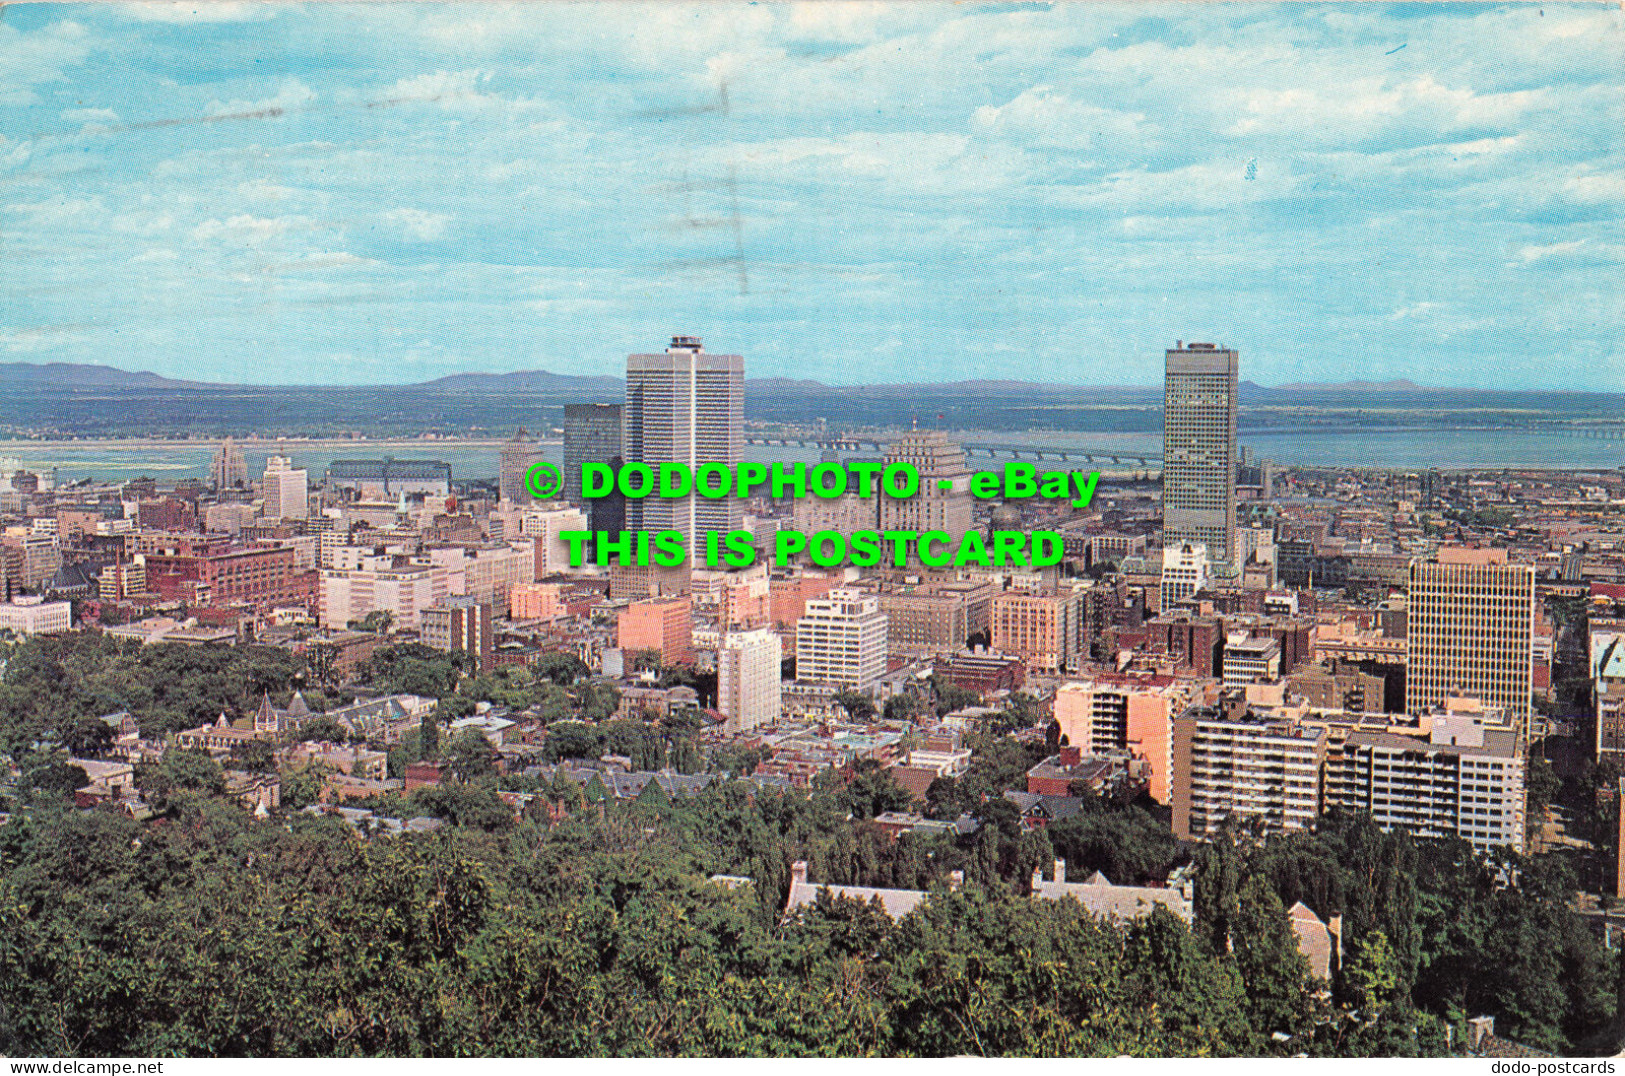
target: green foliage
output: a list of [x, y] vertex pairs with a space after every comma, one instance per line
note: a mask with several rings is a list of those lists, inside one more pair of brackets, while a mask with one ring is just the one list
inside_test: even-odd
[[856, 765], [856, 775], [841, 794], [844, 801], [857, 818], [869, 819], [886, 812], [906, 810], [913, 805], [911, 796], [892, 779], [890, 772], [871, 760], [863, 760]]
[[394, 614], [387, 610], [377, 610], [369, 613], [359, 621], [352, 621], [347, 626], [352, 630], [357, 630], [379, 634], [387, 634], [394, 623]]
[[550, 760], [569, 759], [598, 759], [603, 752], [605, 744], [604, 733], [592, 725], [577, 721], [561, 721], [549, 725], [544, 746], [545, 753]]
[[935, 710], [938, 717], [978, 704], [981, 698], [978, 694], [953, 682], [939, 679], [933, 676], [930, 681], [936, 701]]
[[458, 780], [466, 782], [494, 774], [497, 760], [496, 751], [485, 737], [475, 729], [465, 728], [452, 737], [444, 754], [450, 775]]
[[295, 735], [300, 741], [322, 741], [340, 744], [347, 742], [350, 733], [337, 721], [325, 716], [317, 716], [302, 723]]
[[920, 702], [915, 696], [909, 694], [893, 695], [885, 701], [883, 712], [883, 718], [888, 721], [911, 721], [920, 715], [923, 709]]
[[64, 724], [61, 730], [62, 742], [73, 756], [93, 759], [101, 757], [109, 748], [113, 739], [113, 730], [109, 725], [95, 717], [86, 716]]
[[1236, 966], [1241, 976], [1251, 1023], [1262, 1031], [1298, 1036], [1306, 1030], [1309, 1017], [1310, 973], [1308, 962], [1299, 950], [1284, 904], [1264, 877], [1254, 876], [1245, 883], [1239, 894], [1236, 917], [1230, 936]]
[[875, 716], [877, 710], [873, 700], [868, 694], [849, 689], [843, 689], [834, 696], [834, 701], [853, 721], [864, 722]]
[[326, 779], [332, 771], [323, 763], [313, 762], [296, 769], [285, 770], [281, 774], [280, 802], [283, 806], [291, 810], [301, 809], [319, 801]]
[[1099, 870], [1114, 883], [1136, 885], [1162, 882], [1178, 859], [1177, 843], [1170, 830], [1139, 808], [1114, 809], [1099, 806], [1048, 826], [1047, 832], [1056, 856], [1067, 861], [1069, 875], [1080, 877]]
[[221, 794], [225, 789], [224, 771], [210, 756], [200, 751], [172, 748], [167, 750], [158, 764], [138, 764], [134, 776], [136, 786], [157, 811], [172, 811], [194, 803], [199, 797]]
[[1528, 828], [1531, 835], [1538, 833], [1545, 820], [1546, 810], [1556, 797], [1562, 783], [1549, 761], [1539, 756], [1529, 758], [1526, 779], [1527, 808], [1526, 815]]
[[[635, 803], [612, 802], [602, 780], [504, 774], [502, 787], [534, 796], [522, 820], [500, 790], [485, 740], [465, 732], [445, 747], [446, 781], [368, 804], [389, 817], [431, 814], [448, 822], [437, 833], [359, 836], [339, 820], [296, 812], [320, 791], [323, 767], [283, 773], [284, 812], [262, 822], [222, 795], [222, 770], [208, 755], [173, 748], [136, 777], [161, 816], [140, 824], [110, 810], [73, 810], [66, 795], [84, 779], [59, 750], [33, 750], [84, 716], [129, 705], [143, 722], [177, 720], [183, 690], [238, 713], [291, 689], [299, 667], [285, 657], [200, 651], [152, 655], [103, 640], [43, 644], [17, 643], [0, 701], [30, 804], [0, 828], [0, 1054], [31, 1056], [924, 1056], [1441, 1055], [1462, 1013], [1494, 1014], [1500, 1034], [1560, 1053], [1610, 1047], [1621, 966], [1570, 908], [1576, 865], [1562, 855], [1477, 857], [1466, 844], [1382, 832], [1363, 816], [1329, 816], [1314, 832], [1267, 837], [1235, 825], [1197, 849], [1195, 929], [1164, 910], [1126, 925], [1093, 918], [1078, 903], [1025, 896], [1032, 868], [1062, 855], [1076, 876], [1098, 868], [1117, 882], [1156, 881], [1179, 858], [1170, 834], [1141, 808], [1091, 800], [1078, 818], [1029, 833], [1002, 791], [1020, 787], [1045, 746], [985, 734], [972, 739], [978, 758], [961, 779], [935, 782], [926, 799], [940, 817], [971, 809], [983, 823], [974, 835], [888, 835], [866, 819], [903, 803], [885, 771], [861, 765], [849, 786], [783, 793], [725, 780], [674, 800], [652, 782]], [[556, 721], [548, 741], [554, 754], [615, 752], [683, 767], [705, 765], [693, 719], [612, 721], [590, 685], [521, 671], [472, 678], [409, 646], [379, 663], [384, 677], [444, 673], [441, 717], [477, 702], [476, 694], [543, 699], [570, 690], [600, 721]], [[1347, 960], [1328, 997], [1300, 953], [1284, 909], [1297, 901], [1343, 921]], [[791, 863], [799, 859], [819, 882], [928, 891], [920, 909], [896, 922], [878, 904], [825, 894], [793, 916], [783, 915]], [[427, 723], [390, 752], [392, 773], [437, 744], [438, 724]], [[717, 750], [708, 764], [722, 770], [751, 760]], [[750, 878], [736, 889], [708, 881], [716, 873]], [[259, 765], [263, 753], [246, 747], [233, 764]]]
[[[1240, 828], [1225, 828], [1195, 853], [1197, 934], [1212, 952], [1234, 946], [1241, 962], [1239, 937], [1257, 937], [1253, 950], [1266, 954], [1251, 974], [1280, 962], [1269, 959], [1274, 919], [1254, 883], [1266, 884], [1285, 906], [1301, 900], [1323, 918], [1341, 914], [1348, 963], [1335, 991], [1341, 1003], [1362, 1014], [1362, 1020], [1317, 1024], [1316, 1052], [1437, 1054], [1445, 1049], [1444, 1025], [1465, 1013], [1494, 1015], [1498, 1034], [1543, 1049], [1569, 1053], [1607, 1033], [1614, 1018], [1616, 961], [1569, 905], [1577, 882], [1565, 855], [1478, 857], [1464, 841], [1415, 841], [1402, 832], [1383, 833], [1364, 815], [1334, 815], [1322, 820], [1319, 830], [1262, 840]], [[1303, 1042], [1302, 1013], [1282, 1002], [1292, 991], [1265, 974], [1255, 1018], [1299, 1019], [1294, 1046]], [[1392, 985], [1388, 999], [1374, 1010], [1373, 999]]]
[[560, 652], [548, 652], [540, 655], [530, 667], [530, 671], [535, 678], [548, 680], [562, 686], [566, 686], [588, 675], [589, 669], [576, 655]]
[[232, 768], [251, 772], [270, 772], [276, 769], [275, 756], [275, 748], [269, 742], [256, 740], [242, 743], [235, 748], [231, 757]]
[[992, 730], [996, 734], [1000, 735], [1031, 728], [1037, 724], [1041, 718], [1037, 699], [1024, 692], [1016, 692], [1010, 696], [1005, 707], [994, 720]]
[[[426, 711], [421, 718], [416, 745], [415, 758], [403, 759], [403, 763], [435, 758], [439, 755], [440, 715], [437, 707], [435, 710]], [[393, 770], [393, 757], [391, 762]]]
[[368, 680], [374, 688], [386, 694], [408, 693], [437, 699], [455, 693], [461, 673], [459, 656], [439, 652], [416, 643], [399, 646], [381, 647], [372, 654], [368, 664]]
[[444, 781], [437, 786], [427, 786], [416, 790], [410, 798], [413, 806], [424, 813], [447, 820], [455, 825], [491, 831], [505, 829], [513, 824], [513, 810], [499, 798], [494, 782], [487, 781], [471, 784], [454, 781]]
[[84, 769], [69, 763], [60, 754], [44, 753], [30, 756], [22, 767], [17, 789], [26, 797], [32, 800], [43, 800], [60, 799], [89, 784], [89, 778]]
[[195, 648], [170, 643], [147, 646], [90, 633], [32, 637], [12, 648], [0, 686], [0, 749], [17, 755], [38, 741], [56, 742], [93, 755], [104, 749], [108, 741], [97, 715], [125, 709], [134, 715], [143, 734], [151, 738], [213, 722], [223, 712], [233, 715], [252, 714], [266, 692], [284, 704], [304, 672], [303, 659], [287, 651], [269, 647]]

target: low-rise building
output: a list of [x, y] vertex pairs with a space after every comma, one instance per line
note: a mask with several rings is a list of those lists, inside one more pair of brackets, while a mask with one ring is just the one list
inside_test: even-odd
[[1066, 746], [1057, 754], [1034, 765], [1027, 773], [1027, 791], [1032, 794], [1055, 796], [1070, 796], [1074, 786], [1081, 784], [1096, 793], [1104, 792], [1129, 778], [1133, 769], [1129, 756], [1124, 752], [1110, 754], [1084, 755], [1078, 747]]
[[1049, 900], [1076, 900], [1093, 915], [1118, 922], [1128, 922], [1150, 915], [1158, 907], [1165, 908], [1188, 924], [1193, 922], [1193, 895], [1186, 889], [1115, 885], [1098, 870], [1080, 884], [1066, 881], [1066, 860], [1055, 859], [1051, 880], [1043, 879], [1041, 866], [1033, 870], [1030, 892], [1034, 898]]
[[623, 610], [617, 623], [617, 644], [623, 652], [630, 653], [643, 650], [658, 651], [662, 666], [693, 664], [691, 598], [685, 594], [634, 602]]
[[17, 596], [13, 601], [0, 604], [0, 630], [8, 630], [20, 636], [57, 634], [71, 630], [71, 603], [64, 601], [48, 602], [38, 596]]

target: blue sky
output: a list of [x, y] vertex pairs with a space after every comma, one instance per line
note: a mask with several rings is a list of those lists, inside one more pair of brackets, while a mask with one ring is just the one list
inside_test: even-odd
[[1155, 384], [1174, 339], [1219, 341], [1242, 351], [1243, 376], [1262, 383], [1404, 377], [1434, 385], [1625, 390], [1625, 12], [1607, 5], [701, 4], [186, 4], [6, 5], [0, 25], [0, 361], [97, 362], [180, 377], [265, 384], [410, 382], [470, 370], [621, 374], [627, 352], [658, 350], [672, 333], [702, 335], [711, 349], [744, 353], [749, 373], [851, 383], [993, 377], [1087, 384]]

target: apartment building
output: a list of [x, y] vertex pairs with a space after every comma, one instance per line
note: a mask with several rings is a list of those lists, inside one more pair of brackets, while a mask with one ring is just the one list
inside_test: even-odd
[[38, 596], [18, 596], [11, 602], [0, 604], [0, 630], [8, 630], [20, 636], [54, 634], [69, 631], [71, 627], [71, 603], [66, 601], [48, 602]]
[[883, 592], [878, 595], [880, 609], [886, 616], [888, 624], [888, 647], [893, 654], [921, 656], [953, 652], [963, 647], [968, 636], [967, 610], [964, 593], [937, 593], [911, 588]]
[[446, 653], [461, 652], [470, 655], [474, 662], [475, 672], [488, 672], [492, 667], [494, 644], [491, 605], [466, 595], [453, 595], [421, 612], [419, 622], [422, 644]]
[[1191, 597], [1206, 587], [1209, 580], [1209, 566], [1207, 548], [1199, 543], [1186, 542], [1165, 547], [1162, 552], [1162, 571], [1160, 584], [1159, 609], [1163, 611], [1171, 610], [1177, 602]]
[[1251, 711], [1243, 706], [1191, 707], [1173, 720], [1173, 832], [1182, 839], [1201, 839], [1211, 834], [1228, 818], [1261, 821], [1268, 831], [1293, 831], [1310, 828], [1322, 810], [1322, 768], [1329, 748], [1326, 729]]
[[375, 611], [388, 611], [396, 626], [411, 626], [419, 623], [421, 611], [443, 603], [450, 594], [463, 592], [460, 564], [457, 568], [385, 553], [381, 555], [364, 555], [354, 558], [355, 567], [325, 570], [320, 573], [319, 605], [321, 626], [325, 628], [343, 628]]
[[1605, 758], [1625, 759], [1625, 620], [1592, 618], [1588, 624], [1590, 667], [1594, 698], [1596, 725], [1595, 753], [1599, 761]]
[[727, 731], [735, 734], [777, 723], [780, 714], [782, 694], [781, 678], [782, 644], [776, 633], [765, 627], [747, 631], [724, 633], [718, 652], [718, 709], [727, 720]]
[[658, 652], [662, 666], [692, 664], [694, 660], [692, 636], [692, 604], [688, 594], [668, 597], [649, 599], [632, 603], [623, 610], [617, 622], [617, 645], [628, 654], [636, 651], [651, 650]]
[[1067, 743], [1080, 749], [1084, 755], [1099, 755], [1114, 751], [1126, 751], [1148, 762], [1151, 771], [1149, 791], [1153, 799], [1165, 804], [1170, 801], [1173, 761], [1172, 718], [1184, 709], [1190, 697], [1190, 684], [1159, 675], [1106, 675], [1062, 685], [1056, 692], [1053, 717]]
[[1184, 543], [1200, 543], [1215, 562], [1238, 564], [1236, 530], [1238, 352], [1208, 343], [1179, 344], [1166, 352], [1163, 490], [1164, 547], [1176, 547]]
[[1427, 712], [1416, 730], [1354, 731], [1327, 765], [1342, 770], [1335, 782], [1328, 778], [1328, 789], [1335, 787], [1336, 804], [1368, 813], [1383, 829], [1404, 828], [1419, 837], [1460, 836], [1481, 853], [1501, 846], [1524, 851], [1526, 814], [1526, 761], [1517, 724], [1503, 711], [1481, 709], [1475, 703], [1470, 707]]
[[805, 601], [805, 614], [796, 623], [796, 676], [798, 681], [835, 684], [865, 692], [886, 673], [887, 621], [876, 598], [856, 590], [838, 587], [822, 598]]
[[1008, 590], [993, 598], [991, 644], [994, 650], [1019, 657], [1030, 671], [1058, 673], [1073, 667], [1080, 656], [1087, 654], [1086, 630], [1084, 625], [1085, 593], [1082, 589], [1067, 589], [1053, 595], [1032, 591]]

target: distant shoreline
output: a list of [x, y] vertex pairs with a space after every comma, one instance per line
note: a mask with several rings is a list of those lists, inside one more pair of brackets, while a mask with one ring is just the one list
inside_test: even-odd
[[[457, 448], [499, 448], [507, 442], [506, 438], [443, 438], [427, 439], [405, 438], [360, 440], [348, 438], [233, 438], [233, 442], [240, 447], [257, 451], [266, 448], [328, 448], [340, 446], [354, 446], [361, 450], [378, 448], [391, 449], [432, 450], [439, 446], [453, 446]], [[6, 446], [61, 446], [70, 445], [127, 449], [217, 446], [225, 437], [193, 438], [20, 438], [0, 439], [0, 455]], [[561, 438], [531, 438], [533, 444], [556, 445], [561, 443]]]

